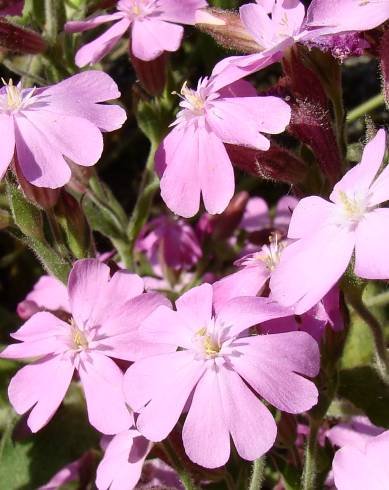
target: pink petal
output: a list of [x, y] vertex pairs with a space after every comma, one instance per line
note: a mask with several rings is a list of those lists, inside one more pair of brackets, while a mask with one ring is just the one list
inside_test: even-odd
[[238, 453], [243, 459], [254, 460], [260, 457], [270, 449], [274, 444], [277, 432], [277, 428], [274, 419], [270, 412], [245, 384], [236, 372], [223, 366], [220, 371], [218, 377], [223, 406], [224, 420], [228, 427]]
[[294, 239], [306, 237], [309, 238], [314, 233], [320, 230], [324, 223], [328, 222], [334, 211], [334, 205], [318, 196], [310, 196], [300, 200], [294, 210], [290, 222], [288, 232], [288, 237]]
[[[142, 337], [149, 342], [155, 341], [164, 344], [168, 344], [176, 347], [180, 346], [189, 349], [192, 347], [192, 339], [195, 333], [191, 328], [191, 323], [187, 324], [185, 316], [168, 308], [165, 306], [161, 306], [148, 316], [142, 324], [140, 330]], [[197, 331], [201, 328], [201, 322], [197, 322]]]
[[239, 351], [242, 355], [231, 358], [234, 368], [258, 394], [280, 410], [292, 413], [299, 413], [308, 410], [318, 403], [318, 392], [315, 384], [299, 374], [312, 377], [318, 374], [320, 366], [320, 355], [317, 342], [306, 332], [290, 332], [281, 334], [263, 335], [249, 338], [239, 339]]
[[183, 131], [179, 129], [175, 128], [162, 143], [158, 154], [159, 166], [163, 165], [162, 162], [166, 165], [160, 185], [161, 187], [161, 196], [167, 205], [174, 213], [187, 218], [195, 215], [199, 209], [200, 199], [200, 181], [199, 158], [199, 133], [194, 125], [190, 125]]
[[256, 266], [248, 266], [237, 272], [226, 276], [219, 280], [213, 283], [215, 312], [219, 312], [223, 305], [231, 299], [244, 296], [255, 296], [259, 293], [266, 282], [270, 277], [270, 272], [263, 263], [260, 263]]
[[[195, 463], [207, 468], [214, 468], [222, 466], [228, 461], [230, 454], [230, 440], [228, 427], [225, 419], [219, 385], [219, 376], [216, 369], [211, 368], [206, 370], [203, 376], [198, 383], [194, 391], [193, 399], [183, 428], [182, 435], [185, 451], [191, 460]], [[212, 440], [212, 444], [208, 443]]]
[[48, 110], [41, 109], [39, 110], [25, 111], [24, 115], [33, 126], [47, 138], [49, 144], [56, 148], [60, 153], [79, 165], [87, 166], [91, 166], [97, 163], [101, 156], [103, 149], [103, 139], [100, 130], [93, 124], [86, 119], [78, 117], [53, 113]]
[[218, 314], [217, 318], [225, 327], [227, 338], [231, 338], [250, 327], [260, 323], [274, 318], [278, 318], [291, 315], [291, 311], [282, 307], [271, 299], [260, 297], [240, 297], [235, 298], [224, 304], [222, 306]]
[[[141, 412], [137, 420], [137, 426], [140, 432], [148, 439], [155, 442], [163, 440], [171, 432], [178, 420], [192, 391], [204, 372], [205, 367], [204, 361], [194, 359], [192, 354], [192, 359], [187, 358], [187, 363], [178, 370], [170, 371], [168, 375], [168, 379], [161, 378], [159, 373], [154, 372], [154, 376], [159, 379], [160, 384], [152, 395], [151, 401], [148, 404]], [[179, 352], [171, 355], [178, 356]], [[183, 359], [179, 359], [181, 365]]]
[[270, 280], [270, 287], [273, 299], [286, 307], [294, 307], [295, 314], [301, 314], [308, 310], [321, 300], [330, 289], [335, 285], [346, 269], [353, 253], [355, 238], [354, 233], [335, 226], [327, 226], [310, 237], [301, 239], [290, 245], [283, 251], [280, 262], [273, 273]]
[[362, 451], [364, 451], [367, 442], [376, 436], [385, 431], [385, 429], [376, 426], [371, 423], [367, 417], [363, 416], [355, 416], [351, 418], [350, 422], [337, 424], [326, 432], [326, 436], [330, 441], [333, 446], [343, 447], [344, 446], [351, 446]]
[[19, 359], [43, 356], [49, 354], [62, 352], [68, 350], [68, 339], [70, 336], [70, 326], [52, 314], [44, 312], [39, 312], [34, 315], [16, 332], [11, 336], [21, 343], [12, 344], [8, 346], [1, 352], [0, 357], [12, 359]]
[[357, 227], [355, 235], [356, 239], [355, 248], [355, 273], [362, 278], [371, 279], [389, 279], [388, 242], [389, 244], [389, 209], [380, 208], [366, 214], [360, 222]]
[[257, 4], [244, 4], [239, 11], [241, 20], [245, 27], [262, 49], [266, 49], [272, 47], [276, 41], [276, 34], [277, 36], [276, 25], [271, 20], [264, 8]]
[[183, 370], [188, 370], [188, 366], [190, 366], [193, 360], [193, 354], [187, 351], [179, 351], [172, 353], [158, 355], [142, 359], [131, 365], [125, 374], [123, 387], [127, 403], [136, 412], [140, 411], [152, 398], [161, 388], [161, 384], [165, 385], [169, 380], [171, 373], [178, 373]]
[[34, 302], [38, 307], [52, 311], [61, 310], [68, 312], [70, 312], [70, 308], [68, 296], [67, 287], [60, 281], [54, 277], [43, 274], [35, 284], [32, 291], [26, 296], [25, 300]]
[[85, 352], [80, 361], [79, 373], [86, 399], [89, 422], [99, 431], [106, 434], [116, 434], [129, 428], [133, 423], [133, 417], [127, 409], [122, 388], [123, 378], [123, 374], [119, 367], [109, 358], [96, 352]]
[[163, 0], [163, 11], [160, 15], [160, 18], [166, 21], [187, 24], [195, 24], [196, 20], [196, 13], [198, 9], [204, 8], [208, 6], [207, 1], [203, 0], [186, 0], [183, 3], [182, 0]]
[[39, 130], [24, 117], [19, 116], [15, 121], [15, 129], [16, 149], [20, 166], [24, 176], [29, 182], [38, 187], [55, 188], [61, 187], [68, 183], [71, 177], [71, 171], [57, 147], [52, 144], [45, 134]]
[[104, 33], [93, 41], [83, 46], [77, 51], [75, 60], [78, 67], [83, 67], [89, 64], [94, 64], [101, 60], [104, 56], [110, 52], [128, 29], [130, 25], [129, 19], [124, 18], [114, 24]]
[[231, 84], [218, 90], [218, 92], [221, 98], [245, 97], [254, 97], [258, 96], [256, 88], [249, 82], [245, 80], [237, 80]]
[[[373, 183], [370, 189], [369, 204], [372, 205], [380, 204], [388, 200], [389, 200], [389, 193], [388, 189], [389, 185], [389, 165], [386, 166]], [[378, 161], [382, 154], [381, 149], [377, 151], [377, 157]], [[385, 152], [386, 141], [383, 144], [383, 152]], [[387, 139], [382, 137], [381, 133], [379, 137], [385, 140]], [[386, 133], [384, 133], [385, 137], [386, 137]], [[379, 133], [382, 131], [384, 130], [380, 130]]]
[[65, 32], [69, 33], [73, 33], [82, 32], [92, 29], [102, 24], [123, 18], [126, 15], [122, 12], [117, 12], [113, 14], [100, 15], [93, 17], [87, 19], [83, 21], [70, 21], [66, 23], [64, 28]]
[[234, 171], [230, 159], [222, 142], [212, 131], [202, 130], [199, 129], [199, 147], [200, 185], [205, 208], [211, 214], [215, 214], [222, 213], [228, 205], [234, 194], [235, 184]]
[[48, 356], [34, 364], [28, 365], [19, 370], [11, 380], [8, 389], [8, 394], [10, 401], [17, 413], [23, 414], [33, 407], [27, 422], [32, 432], [36, 432], [48, 423], [60, 405], [66, 393], [72, 378], [74, 370], [72, 362], [61, 355], [56, 356]]
[[279, 229], [288, 228], [290, 223], [293, 212], [297, 205], [299, 201], [298, 199], [292, 196], [283, 196], [277, 203], [275, 215], [274, 220], [274, 228]]
[[150, 61], [161, 55], [164, 51], [173, 52], [178, 50], [180, 46], [184, 30], [182, 26], [177, 25], [159, 20], [155, 18], [149, 18], [145, 18], [134, 21], [132, 28], [132, 51], [135, 56], [144, 61]]
[[203, 284], [191, 289], [178, 298], [176, 302], [177, 311], [184, 317], [191, 326], [193, 333], [197, 332], [199, 325], [207, 325], [212, 316], [212, 306], [213, 290], [211, 284]]
[[12, 159], [14, 154], [15, 144], [15, 132], [13, 122], [13, 118], [7, 114], [0, 114], [0, 133], [2, 136], [2, 142], [0, 146], [0, 179], [2, 179]]
[[296, 36], [300, 31], [305, 18], [305, 8], [303, 3], [297, 0], [283, 0], [276, 2], [272, 14], [272, 21], [275, 25], [279, 33], [283, 35], [289, 34], [289, 36]]
[[132, 490], [136, 485], [140, 479], [144, 462], [151, 448], [151, 444], [134, 430], [128, 430], [115, 436], [108, 445], [103, 458], [97, 469], [96, 487], [100, 490]]
[[319, 27], [328, 26], [328, 29], [322, 31], [327, 34], [349, 31], [361, 31], [375, 28], [389, 18], [389, 10], [386, 1], [372, 1], [364, 2], [352, 0], [313, 0], [307, 12], [307, 27]]
[[375, 137], [365, 146], [363, 153], [361, 162], [346, 173], [344, 177], [336, 184], [329, 198], [334, 202], [339, 202], [339, 191], [350, 193], [351, 191], [358, 192], [366, 192], [372, 183], [382, 163], [386, 148], [386, 135], [385, 130], [381, 129], [377, 133]]
[[72, 314], [79, 328], [96, 325], [95, 318], [100, 316], [100, 311], [99, 307], [104, 300], [105, 295], [110, 277], [110, 268], [96, 259], [85, 259], [75, 262], [69, 276], [68, 285], [69, 298]]
[[270, 219], [268, 206], [265, 200], [259, 197], [254, 197], [249, 199], [247, 203], [245, 211], [239, 227], [248, 232], [259, 231], [270, 226]]

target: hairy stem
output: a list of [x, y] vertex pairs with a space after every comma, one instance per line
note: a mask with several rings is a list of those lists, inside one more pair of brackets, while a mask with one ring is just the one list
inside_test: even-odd
[[352, 123], [359, 118], [369, 113], [383, 105], [384, 105], [385, 101], [383, 94], [379, 94], [358, 106], [352, 110], [348, 113], [346, 119], [348, 123]]
[[301, 486], [301, 490], [316, 490], [317, 486], [317, 437], [320, 424], [317, 420], [311, 419], [310, 426], [310, 430], [307, 443], [305, 452], [304, 465]]
[[250, 481], [249, 490], [259, 490], [261, 489], [264, 477], [265, 462], [265, 458], [263, 455], [262, 457], [254, 461], [252, 468], [252, 473]]

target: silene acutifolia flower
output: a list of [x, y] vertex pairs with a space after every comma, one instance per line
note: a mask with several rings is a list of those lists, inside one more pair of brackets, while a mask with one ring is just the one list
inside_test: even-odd
[[222, 76], [213, 76], [200, 79], [196, 89], [191, 89], [186, 85], [182, 86], [180, 108], [176, 121], [172, 124], [174, 128], [162, 142], [156, 154], [157, 171], [161, 177], [161, 195], [168, 207], [175, 213], [184, 217], [192, 217], [199, 211], [201, 194], [206, 210], [211, 214], [223, 213], [234, 194], [235, 185], [233, 168], [224, 143], [246, 146], [263, 150], [269, 150], [270, 140], [260, 133], [277, 134], [283, 132], [290, 120], [291, 114], [290, 107], [282, 99], [270, 96], [258, 97], [256, 91], [248, 82], [240, 81], [230, 85]]
[[254, 393], [258, 394], [278, 409], [292, 413], [299, 413], [309, 409], [317, 403], [317, 390], [313, 382], [306, 378], [317, 376], [319, 369], [319, 350], [316, 341], [306, 332], [292, 332], [283, 334], [248, 336], [247, 332], [250, 327], [267, 320], [283, 317], [291, 313], [266, 298], [250, 297], [237, 298], [224, 304], [217, 314], [213, 313], [213, 293], [211, 284], [204, 284], [187, 292], [176, 301], [177, 312], [165, 306], [158, 307], [140, 326], [140, 334], [146, 340], [177, 347], [177, 351], [160, 355], [146, 356], [133, 364], [125, 374], [124, 389], [127, 401], [131, 408], [141, 413], [137, 420], [138, 430], [150, 441], [160, 441], [167, 437], [176, 424], [182, 412], [188, 410], [182, 436], [186, 453], [193, 462], [208, 468], [222, 467], [228, 460], [230, 453], [230, 434], [240, 457], [249, 460], [257, 459], [271, 448], [275, 440], [277, 430], [275, 422], [270, 412]]
[[168, 302], [157, 293], [144, 293], [144, 283], [140, 277], [126, 271], [118, 271], [110, 279], [110, 268], [96, 259], [87, 259], [76, 262], [69, 276], [68, 289], [71, 316], [67, 323], [49, 312], [37, 312], [11, 336], [20, 342], [5, 347], [0, 357], [11, 359], [25, 359], [38, 358], [35, 362], [20, 369], [12, 379], [8, 391], [10, 401], [17, 413], [23, 414], [31, 410], [27, 424], [34, 433], [48, 423], [60, 405], [67, 391], [75, 371], [77, 371], [85, 394], [89, 420], [96, 429], [107, 434], [114, 434], [129, 429], [133, 423], [133, 417], [126, 407], [122, 387], [123, 373], [113, 359], [133, 360], [141, 355], [166, 351], [163, 346], [140, 341], [136, 331], [140, 322], [158, 306]]
[[120, 97], [117, 86], [109, 75], [98, 71], [87, 71], [71, 77], [54, 85], [43, 88], [23, 88], [21, 84], [15, 85], [10, 81], [0, 89], [0, 132], [1, 136], [0, 157], [0, 179], [4, 175], [15, 155], [24, 178], [36, 187], [55, 188], [64, 186], [71, 179], [71, 171], [66, 159], [82, 166], [93, 166], [99, 159], [103, 149], [103, 138], [101, 133], [111, 131], [120, 128], [126, 119], [126, 112], [117, 105], [108, 105], [100, 103]]
[[116, 21], [106, 32], [91, 42], [84, 45], [76, 54], [76, 64], [81, 67], [96, 63], [112, 50], [126, 32], [130, 30], [131, 53], [136, 57], [144, 61], [150, 61], [157, 58], [165, 51], [173, 52], [179, 49], [182, 40], [184, 29], [180, 24], [195, 24], [196, 15], [200, 9], [207, 7], [207, 0], [118, 0], [115, 13], [101, 15], [82, 21], [69, 21], [65, 27], [66, 32], [81, 32], [92, 29], [104, 23]]
[[293, 213], [288, 233], [288, 238], [296, 241], [288, 246], [283, 252], [280, 262], [271, 277], [270, 286], [273, 298], [285, 307], [293, 307], [296, 314], [302, 314], [316, 304], [334, 286], [345, 271], [355, 250], [355, 275], [365, 279], [389, 279], [389, 263], [387, 259], [389, 209], [379, 206], [389, 199], [389, 165], [377, 176], [384, 158], [386, 147], [386, 133], [382, 128], [377, 134], [365, 147], [361, 162], [346, 173], [342, 179], [336, 184], [330, 196], [330, 202], [318, 196], [311, 196], [300, 200]]

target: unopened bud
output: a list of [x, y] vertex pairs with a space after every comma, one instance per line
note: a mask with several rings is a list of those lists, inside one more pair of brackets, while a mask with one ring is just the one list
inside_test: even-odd
[[130, 59], [136, 73], [137, 78], [144, 89], [147, 93], [153, 96], [157, 96], [161, 95], [166, 84], [166, 69], [167, 55], [165, 52], [155, 59], [150, 61], [144, 61], [134, 56], [134, 54], [130, 52]]
[[252, 175], [268, 180], [272, 180], [282, 182], [293, 185], [303, 182], [307, 174], [307, 166], [303, 161], [291, 152], [273, 144], [268, 151], [263, 151], [241, 146], [226, 144], [227, 152], [233, 164], [242, 170]]
[[24, 176], [19, 164], [15, 155], [14, 165], [13, 167], [17, 177], [18, 181], [23, 192], [26, 198], [33, 203], [40, 207], [44, 209], [49, 209], [55, 206], [58, 200], [60, 193], [60, 189], [53, 189], [35, 186], [27, 181]]
[[263, 49], [255, 40], [246, 29], [241, 21], [239, 14], [232, 11], [211, 8], [198, 14], [196, 26], [202, 31], [213, 37], [217, 43], [226, 48], [236, 50], [243, 53], [250, 54], [262, 51]]
[[11, 23], [3, 17], [0, 17], [0, 47], [17, 53], [28, 54], [37, 54], [43, 52], [46, 48], [46, 44], [41, 35], [33, 31], [16, 25]]
[[75, 198], [65, 191], [63, 190], [54, 211], [58, 221], [65, 233], [67, 244], [69, 248], [76, 258], [84, 258], [90, 256], [91, 236], [91, 232], [88, 223], [81, 207]]
[[79, 166], [68, 160], [66, 161], [71, 169], [72, 176], [66, 187], [70, 189], [79, 194], [83, 194], [87, 191], [89, 183], [90, 178], [94, 175], [94, 171], [93, 167]]

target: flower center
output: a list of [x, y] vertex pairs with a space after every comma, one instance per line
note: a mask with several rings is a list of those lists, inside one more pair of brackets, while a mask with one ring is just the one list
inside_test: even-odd
[[71, 323], [72, 339], [74, 347], [77, 350], [83, 350], [88, 348], [88, 341], [84, 333], [78, 328], [74, 322], [72, 318]]
[[214, 337], [214, 336], [209, 333], [206, 327], [203, 327], [196, 332], [196, 336], [200, 341], [200, 346], [203, 353], [207, 358], [212, 358], [217, 357], [221, 349], [220, 345]]
[[155, 12], [158, 7], [158, 0], [120, 0], [118, 4], [118, 10], [124, 11], [131, 17], [144, 17], [149, 15]]
[[198, 88], [198, 90], [194, 90], [187, 87], [187, 82], [185, 82], [181, 90], [181, 96], [183, 100], [182, 106], [192, 111], [195, 115], [199, 115], [203, 114], [206, 102], [206, 98], [202, 92], [201, 87]]
[[269, 245], [264, 245], [259, 252], [254, 255], [254, 259], [262, 261], [265, 265], [268, 270], [272, 272], [280, 261], [282, 251], [284, 250], [287, 244], [286, 240], [278, 241], [278, 236], [276, 232], [275, 234], [270, 236], [269, 241], [270, 241]]
[[368, 209], [367, 196], [366, 194], [360, 195], [355, 194], [351, 196], [343, 191], [339, 191], [339, 200], [342, 208], [342, 212], [345, 217], [353, 223], [359, 222], [364, 216]]
[[8, 112], [16, 112], [21, 109], [26, 107], [32, 99], [35, 91], [35, 87], [31, 89], [22, 89], [21, 85], [14, 85], [11, 78], [8, 83], [2, 78], [1, 80], [3, 83], [4, 87], [0, 93], [0, 110]]

